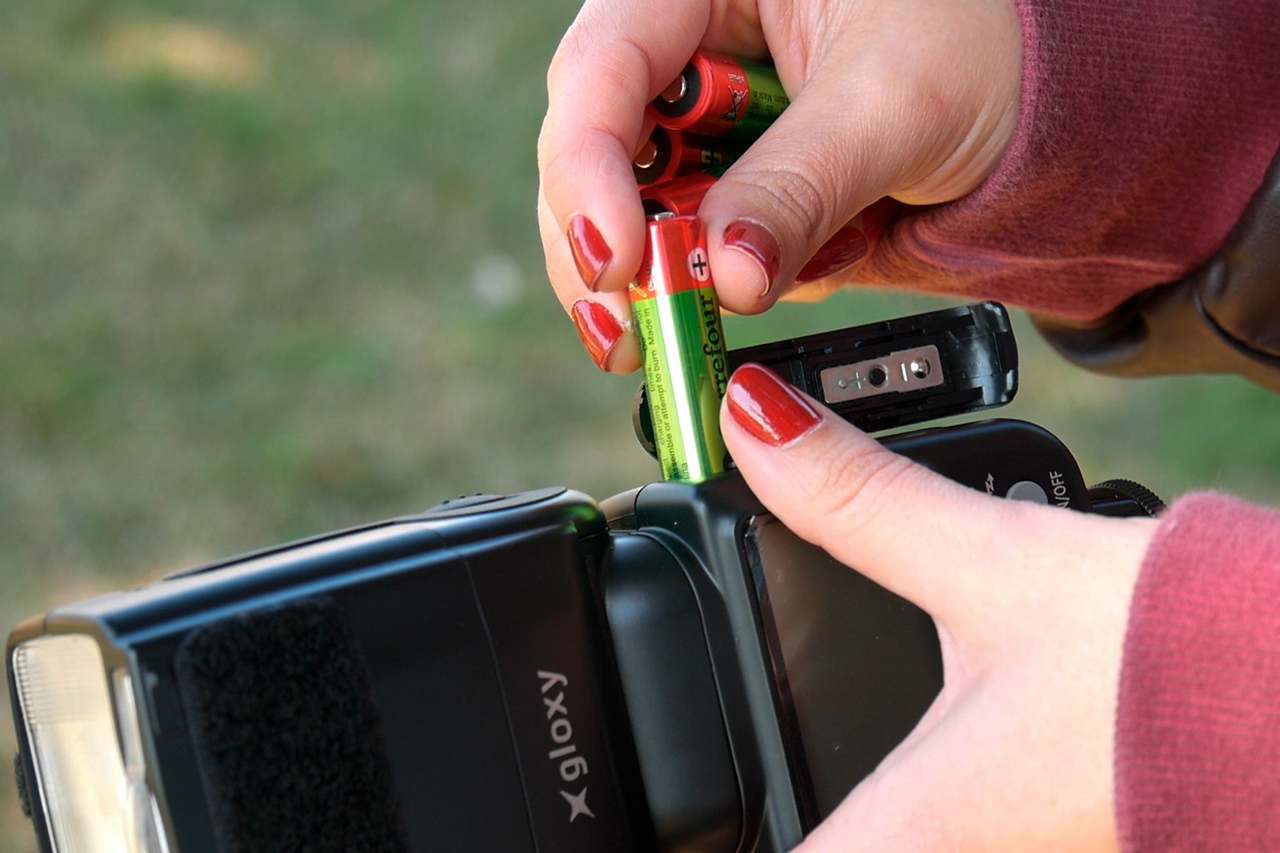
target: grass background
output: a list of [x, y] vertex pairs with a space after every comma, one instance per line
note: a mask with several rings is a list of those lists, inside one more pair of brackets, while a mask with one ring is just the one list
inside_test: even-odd
[[[287, 539], [428, 506], [458, 493], [569, 484], [601, 498], [652, 478], [656, 472], [631, 435], [629, 406], [637, 380], [602, 376], [591, 366], [545, 282], [534, 218], [534, 143], [545, 102], [543, 70], [576, 9], [573, 0], [531, 3], [496, 0], [45, 0], [0, 4], [0, 627], [63, 602], [152, 579], [182, 566]], [[1124, 382], [1090, 377], [1055, 360], [1022, 320], [1022, 392], [1007, 414], [1034, 420], [1059, 434], [1077, 454], [1088, 480], [1133, 476], [1168, 497], [1213, 486], [1272, 503], [1280, 496], [1280, 400], [1235, 379], [1209, 378]], [[863, 322], [942, 304], [922, 297], [844, 293], [823, 307], [783, 306], [764, 317], [728, 320], [727, 336], [733, 346]], [[15, 744], [5, 702], [0, 722], [0, 852], [35, 850], [6, 769]]]

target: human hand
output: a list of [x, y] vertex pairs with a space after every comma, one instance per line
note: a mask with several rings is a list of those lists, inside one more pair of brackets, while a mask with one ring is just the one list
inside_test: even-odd
[[1016, 124], [1021, 70], [1021, 34], [1012, 0], [587, 0], [552, 61], [548, 76], [549, 105], [539, 141], [539, 218], [550, 281], [598, 365], [614, 372], [630, 372], [640, 365], [625, 289], [639, 267], [643, 244], [643, 214], [630, 164], [647, 133], [643, 108], [676, 77], [697, 46], [750, 59], [771, 58], [793, 103], [707, 194], [699, 212], [708, 230], [710, 255], [722, 306], [737, 313], [760, 313], [784, 293], [820, 246], [824, 255], [805, 271], [811, 280], [837, 274], [865, 255], [866, 235], [845, 223], [884, 195], [915, 205], [955, 200], [976, 188], [1002, 157]]
[[733, 374], [722, 409], [721, 426], [728, 449], [757, 497], [791, 530], [878, 583], [919, 605], [935, 619], [941, 643], [945, 687], [916, 728], [797, 850], [801, 851], [1118, 850], [1113, 803], [1113, 746], [1120, 666], [1130, 600], [1143, 557], [1158, 523], [1149, 519], [1113, 519], [989, 496], [957, 484], [893, 453], [757, 365], [746, 365]]

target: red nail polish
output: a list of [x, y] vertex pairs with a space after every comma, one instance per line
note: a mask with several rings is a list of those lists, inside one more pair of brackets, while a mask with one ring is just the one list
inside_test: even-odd
[[600, 304], [586, 299], [576, 301], [571, 308], [570, 315], [586, 349], [600, 370], [607, 370], [606, 364], [608, 356], [624, 332], [622, 325], [607, 308]]
[[779, 263], [779, 247], [776, 238], [763, 226], [749, 220], [736, 220], [724, 230], [723, 241], [725, 246], [742, 251], [754, 259], [761, 267], [766, 280], [762, 295], [770, 290], [776, 277]]
[[867, 256], [868, 242], [864, 233], [859, 229], [852, 226], [845, 226], [835, 233], [813, 256], [796, 277], [796, 281], [800, 283], [815, 281], [849, 268]]
[[573, 257], [579, 273], [588, 289], [595, 290], [596, 281], [613, 256], [611, 251], [598, 230], [588, 218], [581, 214], [575, 214], [570, 220], [567, 233]]
[[735, 371], [725, 392], [730, 413], [739, 424], [759, 440], [776, 447], [790, 444], [813, 430], [822, 421], [822, 417], [805, 398], [771, 371], [757, 364], [747, 363]]

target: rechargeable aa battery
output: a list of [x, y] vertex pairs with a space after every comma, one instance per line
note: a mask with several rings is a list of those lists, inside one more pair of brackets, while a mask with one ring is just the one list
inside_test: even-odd
[[633, 170], [638, 184], [642, 187], [684, 175], [705, 172], [718, 176], [741, 154], [742, 149], [721, 138], [698, 136], [657, 126], [633, 162]]
[[640, 195], [646, 215], [655, 215], [661, 213], [668, 213], [680, 216], [691, 216], [696, 214], [708, 189], [716, 183], [717, 179], [713, 174], [700, 172], [646, 186], [641, 189]]
[[664, 479], [698, 482], [725, 470], [726, 449], [719, 428], [719, 408], [729, 377], [719, 308], [710, 271], [705, 234], [701, 221], [697, 217], [660, 214], [646, 221], [646, 241], [640, 272], [630, 288], [631, 307], [642, 356], [655, 442]]
[[773, 67], [704, 51], [697, 51], [679, 77], [651, 103], [652, 116], [657, 124], [668, 129], [708, 136], [725, 137], [749, 143], [760, 136], [790, 102]]

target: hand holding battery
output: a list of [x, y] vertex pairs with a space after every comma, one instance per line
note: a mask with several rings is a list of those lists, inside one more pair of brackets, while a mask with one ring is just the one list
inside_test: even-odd
[[646, 106], [674, 81], [698, 47], [751, 59], [771, 58], [792, 105], [727, 171], [707, 194], [699, 212], [707, 226], [711, 262], [723, 306], [738, 313], [762, 312], [791, 287], [798, 273], [834, 235], [850, 245], [831, 247], [824, 269], [809, 272], [838, 275], [860, 256], [851, 249], [867, 236], [844, 226], [874, 201], [888, 195], [914, 205], [956, 200], [976, 187], [996, 165], [1010, 141], [1017, 116], [1021, 60], [1020, 32], [1015, 10], [1009, 0], [913, 0], [909, 3], [729, 2], [722, 0], [589, 0], [561, 43], [548, 74], [549, 106], [539, 144], [539, 218], [551, 282], [597, 361], [605, 369], [626, 374], [640, 366], [624, 291], [639, 267], [644, 238], [643, 215], [632, 164], [653, 126], [645, 118]]
[[1120, 663], [1130, 596], [1146, 546], [1158, 523], [1148, 519], [1113, 519], [992, 497], [959, 485], [895, 454], [764, 370], [748, 364], [733, 374], [722, 413], [723, 438], [752, 490], [788, 528], [889, 589], [915, 602], [934, 617], [942, 644], [945, 688], [916, 729], [798, 849], [808, 853], [860, 850], [1117, 850], [1112, 795], [1113, 736]]

